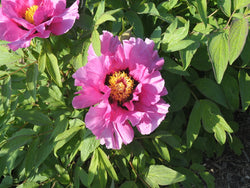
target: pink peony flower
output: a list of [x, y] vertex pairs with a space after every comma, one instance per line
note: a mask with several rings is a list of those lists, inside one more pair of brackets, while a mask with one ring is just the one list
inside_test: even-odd
[[111, 33], [104, 31], [101, 37], [101, 56], [97, 57], [91, 45], [89, 49], [88, 63], [76, 71], [73, 75], [76, 86], [82, 86], [82, 90], [77, 92], [78, 96], [75, 96], [72, 103], [74, 108], [85, 108], [91, 106], [85, 118], [86, 127], [92, 131], [95, 136], [99, 139], [101, 144], [105, 144], [107, 148], [120, 149], [123, 143], [128, 144], [133, 140], [134, 134], [132, 126], [136, 126], [139, 131], [143, 134], [149, 134], [157, 128], [164, 119], [169, 107], [161, 97], [168, 93], [164, 85], [165, 83], [159, 71], [164, 63], [163, 58], [159, 58], [157, 51], [154, 50], [154, 42], [148, 39], [145, 40], [132, 38], [124, 40], [122, 44], [117, 37], [113, 37]]
[[78, 0], [70, 7], [66, 9], [66, 0], [1, 0], [2, 6], [0, 9], [0, 40], [4, 40], [12, 42], [8, 44], [11, 49], [16, 50], [19, 48], [24, 48], [29, 46], [32, 38], [37, 37], [44, 38], [48, 38], [51, 32], [56, 35], [60, 35], [65, 33], [72, 28], [76, 18], [78, 19], [79, 15], [78, 12], [78, 8], [79, 0]]

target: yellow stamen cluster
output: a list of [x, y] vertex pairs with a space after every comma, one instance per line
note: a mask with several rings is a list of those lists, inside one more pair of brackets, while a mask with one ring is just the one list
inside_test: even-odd
[[133, 91], [135, 83], [134, 84], [134, 79], [129, 76], [128, 74], [123, 71], [117, 71], [119, 72], [115, 72], [110, 75], [108, 81], [108, 85], [111, 89], [111, 93], [110, 95], [111, 99], [112, 99], [119, 102], [120, 103], [125, 102], [131, 95]]
[[26, 20], [31, 23], [34, 24], [34, 18], [33, 18], [35, 13], [38, 8], [38, 6], [36, 5], [34, 5], [30, 7], [26, 10], [25, 15], [25, 20]]

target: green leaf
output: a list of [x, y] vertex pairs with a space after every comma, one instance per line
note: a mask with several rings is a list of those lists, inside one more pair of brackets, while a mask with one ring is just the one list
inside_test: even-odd
[[29, 146], [29, 148], [25, 157], [24, 162], [25, 168], [25, 172], [27, 176], [29, 175], [32, 169], [33, 169], [36, 162], [37, 153], [39, 142], [39, 138], [37, 138], [33, 140]]
[[68, 173], [65, 168], [64, 168], [58, 164], [55, 164], [55, 168], [58, 173], [59, 174], [61, 174], [55, 178], [60, 182], [60, 183], [64, 185], [68, 185], [70, 182], [70, 177]]
[[7, 48], [1, 45], [0, 46], [0, 66], [5, 65], [8, 67], [9, 67], [11, 63], [15, 62], [21, 59], [21, 56], [14, 52], [9, 52]]
[[164, 34], [164, 36], [162, 40], [162, 43], [171, 43], [175, 44], [183, 39], [187, 36], [189, 28], [189, 21], [186, 21], [184, 26], [182, 27], [177, 27], [180, 22], [178, 18], [176, 18], [169, 26]]
[[217, 105], [208, 100], [201, 100], [200, 105], [201, 103], [202, 111], [202, 118], [203, 126], [206, 131], [210, 133], [214, 132], [214, 135], [216, 139], [221, 145], [225, 143], [226, 139], [226, 135], [225, 131], [229, 133], [230, 133], [234, 132], [221, 115], [220, 109], [219, 109]]
[[35, 125], [39, 125], [43, 126], [52, 125], [52, 122], [47, 115], [46, 115], [39, 110], [37, 109], [23, 110], [25, 109], [18, 109], [17, 111], [16, 109], [15, 116], [19, 117], [24, 121], [26, 121], [30, 123]]
[[47, 54], [48, 60], [46, 62], [46, 67], [48, 71], [49, 74], [55, 83], [60, 87], [62, 87], [62, 83], [61, 79], [60, 70], [58, 65], [58, 61], [56, 57], [53, 53], [49, 52]]
[[38, 71], [38, 65], [36, 64], [32, 64], [34, 65], [30, 65], [26, 73], [26, 77], [27, 89], [33, 98], [35, 101], [36, 99], [36, 89], [37, 85]]
[[88, 186], [90, 186], [93, 181], [93, 180], [95, 176], [96, 174], [97, 176], [97, 169], [99, 161], [99, 154], [98, 149], [96, 149], [93, 154], [92, 157], [89, 167], [88, 172]]
[[174, 8], [178, 1], [179, 0], [172, 0], [170, 1], [165, 1], [160, 4], [159, 4], [158, 8], [163, 8], [166, 10], [164, 11], [169, 11], [173, 8]]
[[[208, 78], [200, 78], [194, 82], [194, 84], [201, 93], [208, 98], [218, 103], [219, 104], [223, 105], [224, 107], [228, 108], [227, 101], [226, 103], [225, 95], [221, 87], [212, 80]], [[215, 94], [216, 92], [216, 96]]]
[[50, 137], [50, 140], [54, 139], [56, 137], [60, 134], [65, 131], [68, 125], [68, 120], [65, 116], [64, 114], [60, 115], [55, 121], [55, 127]]
[[126, 181], [118, 188], [137, 188], [137, 186], [135, 182], [133, 181]]
[[95, 137], [94, 135], [90, 133], [91, 134], [86, 134], [85, 132], [84, 138], [82, 142], [82, 146], [80, 148], [81, 156], [81, 160], [82, 162], [86, 161], [90, 154], [100, 145], [100, 141], [96, 139], [96, 135]]
[[93, 48], [97, 56], [100, 56], [101, 54], [101, 45], [100, 36], [97, 30], [94, 30], [92, 33], [91, 37], [91, 41], [93, 46]]
[[235, 136], [233, 136], [232, 140], [234, 140], [230, 143], [229, 147], [230, 145], [230, 147], [234, 152], [236, 154], [239, 156], [241, 155], [242, 151], [243, 148], [244, 150], [244, 146], [239, 138]]
[[170, 161], [170, 157], [168, 149], [166, 144], [165, 144], [158, 139], [156, 137], [153, 141], [152, 139], [153, 144], [157, 151], [163, 159], [169, 162]]
[[133, 30], [136, 36], [140, 38], [143, 38], [144, 36], [144, 29], [143, 24], [140, 18], [135, 12], [131, 11], [127, 11], [125, 14], [125, 16], [128, 20], [131, 26], [133, 26]]
[[169, 95], [171, 102], [170, 111], [175, 112], [173, 111], [177, 111], [181, 109], [186, 105], [189, 100], [190, 96], [190, 91], [188, 87], [185, 82], [179, 82], [173, 90]]
[[239, 107], [239, 88], [238, 81], [233, 77], [228, 74], [225, 74], [225, 76], [223, 78], [221, 85], [223, 89], [227, 102], [227, 103], [232, 110], [234, 111], [238, 109]]
[[193, 57], [193, 56], [199, 47], [200, 46], [199, 42], [195, 42], [193, 43], [186, 48], [180, 51], [180, 55], [183, 65], [183, 69], [186, 70], [190, 64]]
[[162, 46], [162, 49], [167, 52], [172, 52], [182, 50], [188, 48], [190, 48], [188, 47], [193, 48], [191, 47], [189, 46], [191, 46], [195, 44], [196, 42], [192, 40], [181, 40], [181, 41], [170, 43], [166, 46], [168, 47], [166, 49], [165, 46]]
[[3, 84], [1, 86], [1, 96], [2, 94], [1, 98], [3, 99], [1, 99], [4, 109], [5, 112], [7, 112], [9, 108], [10, 104], [11, 90], [12, 92], [11, 85], [11, 76], [8, 75], [5, 79], [4, 77]]
[[200, 15], [201, 19], [206, 26], [207, 22], [207, 0], [196, 0], [197, 4], [197, 8]]
[[187, 71], [183, 70], [182, 66], [178, 65], [175, 61], [170, 58], [166, 56], [164, 58], [166, 63], [165, 64], [163, 68], [168, 71], [172, 73], [184, 76], [189, 76], [189, 73]]
[[107, 21], [116, 21], [116, 19], [111, 15], [107, 13], [103, 13], [105, 14], [102, 14], [96, 22], [95, 25], [97, 26]]
[[44, 49], [43, 47], [39, 55], [38, 60], [38, 69], [40, 73], [43, 73], [45, 71], [47, 59], [48, 58], [46, 53]]
[[32, 138], [35, 134], [35, 132], [31, 129], [22, 128], [22, 129], [13, 134], [1, 148], [0, 153], [0, 157], [1, 157], [6, 154], [11, 152], [28, 143], [32, 141]]
[[159, 15], [159, 13], [156, 7], [155, 8], [155, 4], [151, 2], [147, 3], [143, 3], [142, 5], [141, 3], [139, 7], [135, 7], [136, 9], [135, 11], [139, 14], [149, 14], [155, 16], [155, 15]]
[[155, 48], [158, 49], [160, 48], [161, 34], [162, 33], [161, 28], [159, 25], [153, 32], [151, 35], [150, 39], [154, 41], [155, 45]]
[[185, 176], [182, 174], [178, 172], [163, 165], [151, 165], [146, 173], [144, 178], [147, 183], [152, 187], [159, 187], [159, 185], [163, 186], [166, 185], [175, 184], [173, 183], [181, 182], [185, 180]]
[[104, 12], [105, 10], [105, 1], [100, 1], [100, 2], [97, 9], [94, 19], [94, 20], [98, 20]]
[[118, 177], [114, 169], [107, 156], [101, 148], [98, 148], [97, 150], [99, 154], [100, 162], [102, 162], [104, 164], [105, 168], [107, 171], [110, 177], [115, 180], [118, 181]]
[[58, 135], [55, 139], [56, 144], [54, 148], [54, 154], [57, 158], [58, 157], [57, 152], [61, 147], [62, 147], [73, 138], [76, 134], [77, 133], [83, 128], [81, 127], [73, 127], [65, 131]]
[[219, 7], [226, 16], [229, 17], [231, 16], [231, 0], [218, 0], [217, 2]]
[[212, 63], [215, 78], [218, 84], [221, 83], [224, 73], [227, 67], [228, 63], [229, 52], [228, 41], [226, 33], [218, 33], [209, 38], [208, 43], [208, 50], [210, 59]]
[[234, 0], [234, 10], [236, 10], [246, 6], [250, 4], [249, 0]]
[[231, 64], [238, 58], [242, 51], [246, 41], [246, 38], [248, 34], [248, 19], [244, 18], [240, 19], [237, 19], [233, 21], [230, 27], [229, 32], [229, 63]]
[[241, 70], [240, 69], [238, 78], [239, 82], [240, 93], [242, 109], [244, 111], [246, 111], [250, 104], [250, 77], [245, 71]]
[[202, 113], [199, 101], [196, 101], [189, 117], [186, 133], [187, 139], [187, 147], [190, 148], [191, 148], [192, 145], [194, 141], [195, 141], [198, 136], [201, 125], [201, 121]]
[[215, 178], [208, 172], [203, 172], [201, 173], [200, 174], [200, 175], [205, 182], [206, 182], [207, 186], [207, 188], [214, 188], [215, 186]]

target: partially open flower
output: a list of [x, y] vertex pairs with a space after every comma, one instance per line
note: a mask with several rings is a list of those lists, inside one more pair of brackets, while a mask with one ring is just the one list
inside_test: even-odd
[[75, 21], [79, 16], [78, 12], [78, 8], [79, 0], [78, 0], [70, 7], [66, 9], [66, 0], [5, 0], [1, 0], [2, 6], [0, 9], [0, 40], [4, 40], [12, 42], [8, 44], [11, 49], [16, 50], [19, 48], [24, 48], [29, 46], [32, 38], [37, 37], [44, 38], [48, 38], [51, 32], [56, 35], [60, 35], [66, 33], [73, 26]]
[[154, 50], [154, 42], [148, 39], [145, 40], [132, 38], [125, 40], [121, 43], [117, 37], [113, 37], [111, 33], [104, 31], [101, 37], [101, 56], [97, 57], [91, 45], [89, 49], [88, 63], [83, 67], [77, 70], [73, 76], [76, 86], [82, 86], [82, 88], [73, 99], [73, 108], [85, 108], [91, 106], [85, 118], [86, 127], [90, 129], [100, 140], [100, 144], [105, 144], [107, 148], [120, 149], [123, 143], [128, 144], [133, 140], [134, 134], [132, 126], [136, 126], [139, 131], [143, 134], [149, 134], [157, 128], [164, 119], [169, 107], [161, 97], [167, 94], [164, 81], [159, 71], [164, 62], [163, 58], [159, 58], [157, 51]]

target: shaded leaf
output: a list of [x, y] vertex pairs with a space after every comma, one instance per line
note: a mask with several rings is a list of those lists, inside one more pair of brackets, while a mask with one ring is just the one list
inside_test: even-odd
[[128, 20], [131, 26], [133, 26], [133, 30], [136, 36], [142, 38], [143, 38], [144, 34], [144, 31], [143, 24], [140, 18], [135, 12], [131, 11], [127, 11], [125, 14], [125, 16]]
[[30, 65], [26, 73], [26, 77], [27, 89], [33, 98], [35, 101], [36, 99], [36, 89], [37, 85], [38, 71], [38, 65], [36, 64], [32, 64], [34, 65]]
[[241, 70], [240, 69], [238, 77], [239, 83], [240, 93], [242, 109], [244, 111], [246, 111], [250, 104], [250, 77], [245, 71]]
[[46, 67], [48, 71], [49, 74], [55, 83], [60, 87], [62, 87], [62, 83], [61, 79], [60, 70], [58, 65], [58, 61], [56, 57], [53, 53], [48, 52], [47, 54], [48, 60], [47, 62], [46, 60]]

